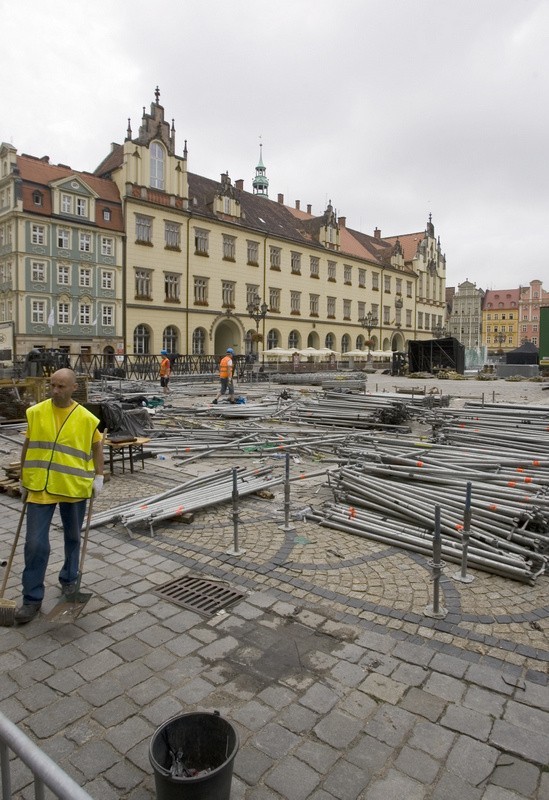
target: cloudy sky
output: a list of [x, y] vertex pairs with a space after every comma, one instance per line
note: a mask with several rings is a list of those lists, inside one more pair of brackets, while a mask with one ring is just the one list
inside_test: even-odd
[[0, 138], [25, 152], [91, 172], [109, 151], [110, 143], [124, 140], [128, 116], [136, 135], [143, 106], [149, 107], [158, 83], [167, 119], [175, 118], [179, 153], [188, 139], [189, 170], [216, 179], [224, 170], [251, 189], [261, 139], [272, 199], [282, 192], [287, 203], [312, 203], [313, 213], [322, 213], [329, 199], [350, 227], [371, 233], [377, 225], [385, 236], [423, 230], [430, 212], [448, 262], [447, 285], [454, 285], [468, 278], [483, 288], [509, 288], [539, 277], [549, 289], [549, 264], [546, 235], [549, 212], [549, 86], [549, 0], [231, 0], [128, 0], [81, 2], [62, 0], [0, 0], [2, 100]]

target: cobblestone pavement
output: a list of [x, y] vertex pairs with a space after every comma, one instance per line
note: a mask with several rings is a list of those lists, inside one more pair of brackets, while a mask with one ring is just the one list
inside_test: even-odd
[[[154, 539], [146, 529], [129, 532], [116, 523], [92, 530], [83, 588], [94, 593], [82, 616], [73, 624], [48, 623], [42, 615], [27, 626], [0, 629], [0, 709], [96, 799], [150, 800], [156, 796], [147, 747], [156, 727], [172, 716], [194, 710], [219, 710], [237, 729], [240, 737], [231, 800], [383, 800], [422, 799], [549, 800], [549, 724], [547, 576], [531, 587], [479, 572], [471, 585], [458, 584], [446, 574], [441, 588], [449, 615], [440, 622], [423, 615], [432, 589], [427, 559], [297, 521], [294, 531], [281, 530], [283, 492], [275, 486], [273, 499], [246, 498], [240, 506], [240, 556], [227, 555], [234, 534], [230, 505], [197, 513], [192, 525], [170, 520], [155, 528]], [[158, 491], [216, 467], [213, 459], [187, 466], [184, 473], [171, 461], [148, 460], [133, 475], [116, 473], [99, 499], [99, 510]], [[155, 592], [163, 583], [189, 574], [224, 582], [243, 593], [243, 599], [209, 619], [160, 598]], [[446, 391], [457, 399], [495, 393], [495, 399], [549, 404], [539, 384], [480, 383], [453, 381]], [[20, 501], [0, 494], [0, 556], [7, 556], [20, 508]], [[293, 511], [330, 496], [319, 480], [292, 485]], [[45, 612], [57, 602], [56, 575], [62, 557], [59, 536], [53, 536]], [[15, 761], [11, 772], [16, 798], [34, 797], [30, 775]], [[6, 596], [18, 597], [22, 559], [19, 551]], [[391, 391], [406, 380], [376, 375], [368, 384]], [[4, 462], [17, 457], [4, 448]]]

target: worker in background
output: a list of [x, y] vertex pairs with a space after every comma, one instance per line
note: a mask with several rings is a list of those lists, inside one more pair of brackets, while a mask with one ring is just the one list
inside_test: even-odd
[[86, 511], [87, 499], [99, 493], [103, 487], [104, 464], [102, 435], [98, 432], [99, 418], [71, 398], [78, 385], [72, 369], [62, 368], [50, 376], [51, 398], [28, 408], [26, 412], [28, 425], [21, 456], [21, 493], [27, 509], [26, 539], [24, 548], [23, 593], [22, 605], [15, 611], [15, 621], [20, 624], [28, 623], [37, 615], [41, 607], [45, 590], [44, 581], [50, 553], [49, 529], [55, 509], [58, 503], [64, 534], [64, 562], [58, 575], [62, 594], [69, 597], [77, 591], [80, 549], [80, 534]]
[[226, 354], [220, 361], [219, 369], [220, 385], [220, 391], [213, 401], [213, 404], [217, 404], [219, 398], [225, 395], [228, 390], [229, 400], [231, 403], [235, 403], [234, 392], [234, 385], [233, 380], [234, 366], [233, 362], [234, 350], [230, 347], [226, 350]]
[[165, 395], [168, 395], [170, 392], [169, 386], [169, 382], [171, 374], [171, 363], [168, 354], [167, 350], [163, 349], [160, 352], [162, 357], [159, 374], [160, 376], [160, 384], [162, 388]]

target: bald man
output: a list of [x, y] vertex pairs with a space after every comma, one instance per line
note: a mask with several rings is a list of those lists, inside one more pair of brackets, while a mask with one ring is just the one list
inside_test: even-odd
[[16, 610], [15, 621], [19, 624], [28, 623], [37, 615], [41, 607], [45, 590], [44, 581], [50, 553], [50, 526], [55, 509], [58, 504], [64, 533], [64, 562], [59, 574], [62, 595], [70, 596], [76, 593], [79, 564], [80, 535], [86, 511], [87, 500], [100, 492], [103, 486], [104, 463], [102, 437], [98, 430], [99, 419], [71, 398], [78, 385], [72, 369], [64, 368], [55, 372], [50, 378], [51, 398], [28, 408], [26, 412], [28, 427], [21, 457], [21, 483], [23, 500], [27, 502], [27, 522], [24, 554], [25, 562], [22, 580], [23, 590], [22, 605]]

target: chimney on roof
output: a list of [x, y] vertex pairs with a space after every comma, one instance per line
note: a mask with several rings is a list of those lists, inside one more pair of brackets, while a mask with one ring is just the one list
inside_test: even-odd
[[300, 200], [296, 200], [295, 202], [295, 206], [296, 210], [300, 210]]
[[280, 204], [284, 204], [284, 196], [282, 193], [278, 193], [278, 203]]
[[235, 181], [235, 188], [240, 191], [244, 191], [244, 180], [242, 179], [238, 179], [236, 180]]
[[379, 239], [381, 239], [381, 231], [380, 229], [376, 227], [374, 230], [374, 238]]
[[339, 216], [338, 220], [340, 229], [341, 228], [346, 228], [346, 217], [344, 216]]
[[312, 206], [311, 204], [307, 204], [307, 214], [312, 215]]
[[42, 156], [39, 160], [44, 163], [49, 164], [49, 156], [45, 155], [46, 156]]

